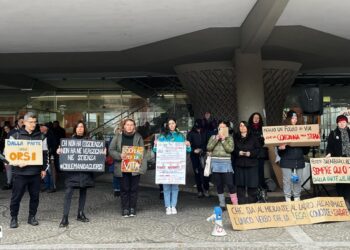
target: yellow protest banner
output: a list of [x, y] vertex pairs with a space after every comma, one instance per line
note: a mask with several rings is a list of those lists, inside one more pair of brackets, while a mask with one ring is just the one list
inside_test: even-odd
[[5, 139], [5, 157], [10, 163], [10, 165], [18, 166], [19, 165], [43, 165], [43, 157], [42, 140], [23, 140]]
[[122, 160], [121, 169], [122, 172], [139, 172], [142, 163], [144, 151], [144, 147], [134, 146], [123, 146], [122, 151], [122, 152], [125, 156], [125, 160]]
[[264, 228], [281, 227], [319, 223], [321, 222], [340, 221], [350, 221], [350, 214], [347, 208], [343, 197], [319, 197], [301, 201], [289, 202], [265, 203], [259, 203], [243, 205], [227, 205], [229, 216], [234, 230], [246, 230]]
[[317, 124], [309, 124], [307, 125], [299, 125], [277, 126], [264, 126], [262, 129], [266, 145], [274, 145], [274, 146], [282, 144], [287, 144], [291, 146], [319, 146], [320, 142], [319, 125]]
[[350, 183], [350, 157], [331, 157], [329, 158], [311, 158], [310, 161], [311, 166], [312, 178], [314, 184], [320, 184], [343, 183]]

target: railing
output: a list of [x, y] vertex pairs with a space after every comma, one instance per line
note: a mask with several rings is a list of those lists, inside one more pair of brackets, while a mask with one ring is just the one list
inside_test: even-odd
[[107, 121], [95, 128], [90, 131], [90, 137], [93, 137], [100, 132], [102, 132], [104, 138], [106, 136], [104, 132], [109, 129], [113, 126], [113, 131], [116, 124], [124, 119], [146, 107], [148, 107], [152, 104], [150, 103], [153, 98], [159, 97], [159, 95], [162, 91], [172, 89], [176, 90], [177, 89], [176, 82], [170, 79], [170, 84], [161, 88], [155, 89], [156, 92], [147, 98], [142, 105], [137, 106], [136, 108], [132, 108], [128, 110], [124, 111]]

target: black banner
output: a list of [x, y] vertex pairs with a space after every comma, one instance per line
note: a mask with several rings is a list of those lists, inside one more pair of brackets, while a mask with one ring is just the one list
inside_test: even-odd
[[60, 170], [65, 171], [76, 171], [99, 172], [104, 172], [105, 166], [105, 153], [104, 155], [105, 142], [97, 140], [69, 139], [61, 139], [60, 148], [61, 146], [61, 153], [59, 157], [60, 165]]

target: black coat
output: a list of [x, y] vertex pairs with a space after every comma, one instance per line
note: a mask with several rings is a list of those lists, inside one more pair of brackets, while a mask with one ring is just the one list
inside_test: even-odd
[[[258, 162], [257, 157], [259, 153], [261, 147], [256, 137], [250, 134], [246, 137], [244, 138], [243, 139], [239, 133], [235, 136], [234, 140], [234, 144], [235, 166], [240, 167], [254, 167], [258, 165]], [[251, 152], [249, 157], [245, 156], [241, 156], [239, 155], [239, 151], [247, 151]]]
[[[341, 133], [338, 127], [335, 130], [331, 131], [328, 137], [328, 141], [326, 150], [326, 154], [331, 154], [331, 157], [341, 157], [343, 156], [342, 151], [342, 144]], [[348, 128], [347, 127], [347, 131], [349, 135], [349, 141], [350, 139], [350, 129]]]
[[[95, 184], [94, 179], [94, 175], [92, 172], [74, 171], [75, 172], [67, 171], [65, 173], [65, 186], [67, 187], [78, 188], [82, 188], [93, 187]], [[75, 136], [72, 136], [72, 138], [77, 139], [87, 139], [87, 138]]]
[[268, 160], [268, 148], [266, 147], [264, 147], [264, 139], [261, 127], [257, 129], [253, 127], [250, 127], [250, 131], [251, 135], [252, 135], [258, 140], [260, 147], [259, 152], [257, 158], [259, 159], [263, 159]]
[[281, 168], [300, 169], [305, 167], [305, 161], [304, 156], [308, 153], [310, 148], [308, 147], [292, 147], [287, 145], [285, 150], [278, 150], [278, 153], [281, 158], [280, 162], [280, 166]]
[[206, 152], [207, 148], [208, 138], [207, 139], [207, 134], [205, 131], [201, 130], [201, 132], [199, 132], [195, 129], [189, 132], [187, 136], [187, 140], [191, 143], [191, 148], [193, 149], [190, 154], [194, 154], [194, 150], [199, 148], [203, 150], [203, 152]]

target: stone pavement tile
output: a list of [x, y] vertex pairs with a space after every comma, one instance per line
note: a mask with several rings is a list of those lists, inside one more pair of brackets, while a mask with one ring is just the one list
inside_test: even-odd
[[312, 239], [315, 241], [320, 242], [345, 241], [349, 242], [349, 248], [347, 249], [350, 249], [350, 223], [348, 222], [338, 222], [334, 223], [330, 222], [331, 223], [323, 223], [319, 224], [307, 225], [302, 226], [303, 231]]
[[323, 244], [329, 248], [342, 249], [350, 240], [342, 228], [349, 231], [350, 223], [335, 223], [311, 225], [301, 227], [303, 232], [311, 239], [305, 243], [298, 241], [297, 235], [292, 236], [293, 231], [285, 228], [275, 228], [245, 231], [233, 231], [227, 212], [223, 213], [224, 226], [228, 236], [222, 237], [215, 237], [211, 236], [213, 225], [205, 220], [212, 214], [213, 208], [218, 202], [216, 197], [197, 199], [196, 194], [180, 192], [178, 204], [178, 215], [166, 216], [163, 201], [159, 199], [158, 190], [149, 188], [140, 187], [137, 216], [133, 218], [123, 218], [120, 214], [120, 198], [114, 198], [110, 183], [97, 183], [96, 188], [88, 189], [85, 213], [90, 220], [89, 224], [76, 221], [79, 191], [74, 192], [69, 220], [70, 224], [68, 228], [58, 228], [62, 215], [64, 189], [54, 193], [41, 193], [39, 209], [37, 215], [40, 225], [36, 227], [27, 224], [29, 195], [24, 195], [19, 216], [19, 229], [9, 229], [10, 212], [9, 207], [10, 191], [0, 192], [0, 223], [3, 227], [3, 237], [0, 241], [0, 249], [47, 249], [51, 248], [60, 249], [68, 248], [81, 249], [93, 249], [97, 248], [110, 249], [162, 249], [166, 248], [175, 249], [264, 249], [321, 248]]

